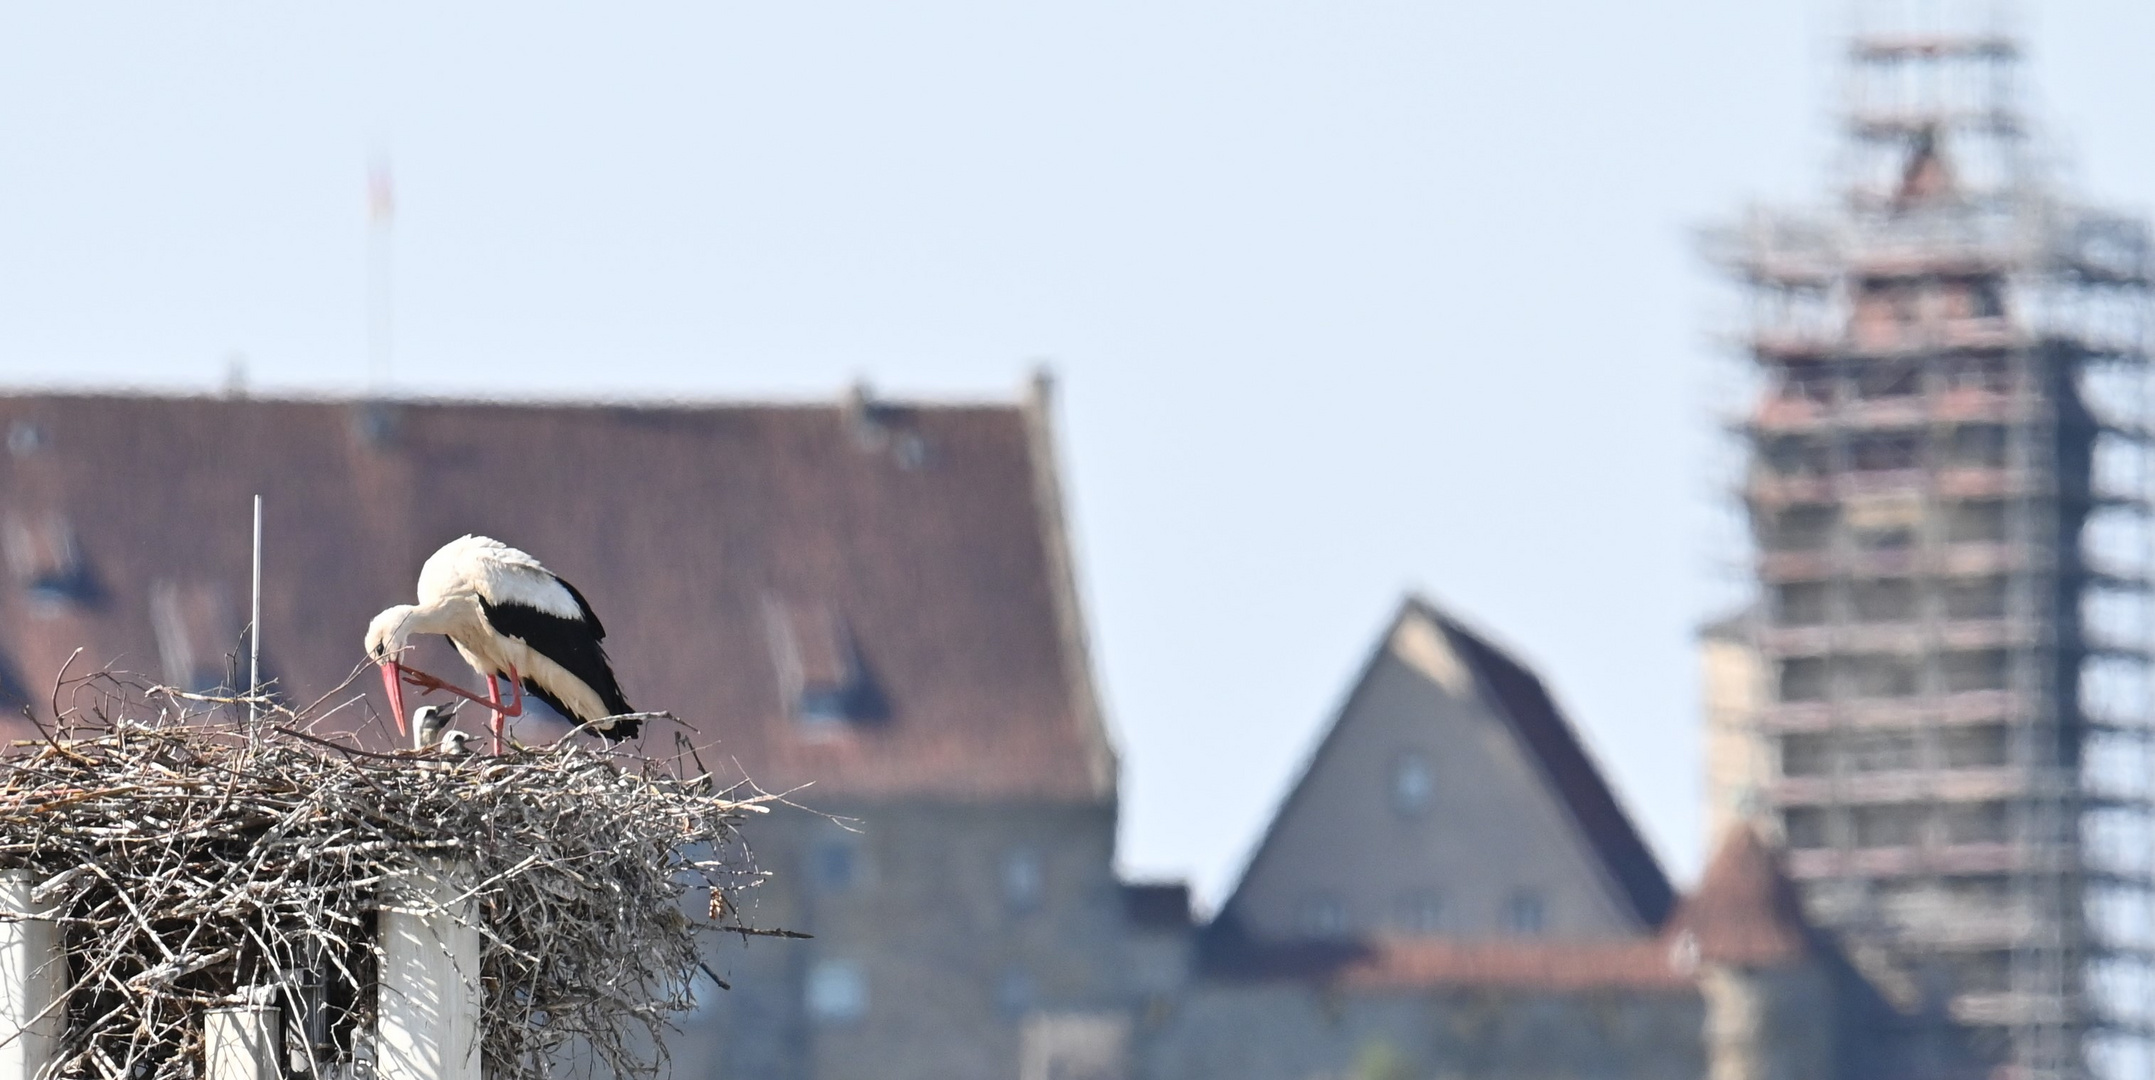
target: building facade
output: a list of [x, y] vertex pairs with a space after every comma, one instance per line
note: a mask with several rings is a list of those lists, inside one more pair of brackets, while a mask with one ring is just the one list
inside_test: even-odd
[[1756, 605], [1707, 634], [1713, 816], [1758, 815], [1785, 841], [1809, 909], [1907, 1009], [1964, 1028], [1979, 1052], [2001, 1055], [2020, 1078], [2146, 1074], [2148, 1022], [2148, 549], [2146, 369], [2154, 260], [2145, 223], [2072, 202], [2045, 169], [2015, 84], [2022, 45], [1946, 5], [1922, 22], [1864, 29], [1848, 41], [1841, 188], [1816, 210], [1759, 210], [1712, 236], [1712, 251], [1745, 295], [1744, 352], [1757, 374], [1757, 395], [1736, 426], [1747, 448], [1741, 495], [1755, 543]]
[[[1542, 680], [1505, 650], [1426, 600], [1411, 597], [1402, 604], [1289, 792], [1218, 917], [1200, 930], [1193, 976], [1168, 1006], [1137, 1026], [1136, 1074], [1149, 1080], [1192, 1078], [1580, 1077], [1745, 1079], [1906, 1076], [1906, 1021], [1805, 918], [1775, 853], [1745, 824], [1727, 829], [1698, 891], [1680, 898]], [[1983, 1075], [1965, 1061], [1959, 1077]]]
[[[1738, 828], [1695, 895], [1679, 896], [1544, 684], [1519, 659], [1423, 599], [1400, 604], [1218, 917], [1201, 925], [1179, 883], [1128, 883], [1116, 875], [1116, 762], [1097, 703], [1062, 515], [1044, 382], [1013, 403], [924, 405], [850, 397], [823, 405], [643, 406], [58, 395], [0, 395], [0, 666], [11, 702], [42, 718], [57, 671], [109, 668], [200, 689], [235, 685], [248, 573], [250, 496], [266, 496], [262, 659], [285, 700], [317, 703], [318, 729], [390, 744], [359, 638], [373, 612], [410, 597], [420, 562], [444, 540], [479, 531], [526, 547], [579, 585], [608, 622], [610, 651], [632, 704], [676, 712], [682, 725], [646, 724], [646, 750], [696, 749], [705, 765], [787, 797], [746, 833], [765, 882], [746, 896], [745, 922], [813, 934], [807, 941], [713, 935], [707, 963], [732, 989], [706, 983], [666, 1047], [675, 1077], [774, 1080], [1399, 1080], [1428, 1077], [1758, 1080], [1877, 1077], [1900, 1018], [1803, 920], [1775, 855]], [[416, 665], [452, 677], [463, 670], [443, 647]], [[526, 739], [562, 730], [536, 715], [517, 721]]]

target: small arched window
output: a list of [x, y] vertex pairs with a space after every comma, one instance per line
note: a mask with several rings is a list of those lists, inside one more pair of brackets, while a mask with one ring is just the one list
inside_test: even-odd
[[1408, 751], [1397, 756], [1393, 763], [1390, 788], [1391, 799], [1394, 810], [1404, 816], [1418, 816], [1427, 811], [1434, 794], [1435, 780], [1429, 757], [1419, 751]]
[[1038, 851], [1028, 846], [1019, 846], [1005, 852], [1000, 869], [1001, 886], [1006, 908], [1013, 913], [1030, 912], [1039, 906], [1044, 894], [1045, 876], [1042, 860]]

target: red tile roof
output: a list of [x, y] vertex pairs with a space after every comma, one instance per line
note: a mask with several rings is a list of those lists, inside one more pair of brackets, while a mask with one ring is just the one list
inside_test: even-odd
[[1696, 985], [1690, 975], [1673, 962], [1667, 944], [1655, 939], [1627, 942], [1587, 941], [1460, 941], [1451, 938], [1378, 938], [1369, 954], [1340, 968], [1333, 978], [1338, 984], [1351, 989], [1374, 990], [1444, 987], [1511, 988], [1566, 992], [1600, 989], [1655, 990], [1690, 990]]
[[[18, 578], [0, 583], [0, 654], [17, 684], [40, 702], [64, 658], [82, 647], [76, 670], [101, 663], [162, 677], [155, 597], [211, 588], [246, 609], [249, 496], [266, 496], [265, 666], [292, 699], [325, 694], [362, 662], [361, 633], [376, 610], [412, 599], [419, 563], [442, 542], [473, 531], [525, 548], [579, 586], [605, 620], [624, 689], [637, 708], [672, 710], [693, 726], [708, 763], [734, 759], [768, 789], [815, 783], [817, 793], [1097, 799], [1112, 797], [1114, 761], [1096, 710], [1062, 529], [1043, 386], [1023, 404], [728, 406], [516, 404], [35, 395], [0, 397], [0, 515], [74, 537], [81, 571], [60, 596]], [[845, 667], [879, 707], [859, 722], [803, 720], [794, 708], [803, 686]], [[431, 671], [467, 680], [470, 674], [444, 649], [421, 660]]]
[[1682, 901], [1667, 931], [1673, 941], [1687, 940], [1701, 961], [1749, 967], [1771, 967], [1798, 961], [1818, 951], [1816, 933], [1806, 919], [1795, 887], [1780, 868], [1774, 853], [1749, 825], [1739, 825], [1729, 831], [1712, 858], [1696, 890]]

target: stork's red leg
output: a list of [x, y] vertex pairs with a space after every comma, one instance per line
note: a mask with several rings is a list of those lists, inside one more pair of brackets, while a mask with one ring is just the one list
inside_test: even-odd
[[488, 689], [488, 701], [490, 709], [491, 752], [499, 756], [503, 748], [504, 712], [501, 702], [497, 677], [490, 673], [486, 677]]
[[408, 728], [405, 716], [400, 676], [402, 672], [401, 665], [394, 660], [380, 662], [379, 666], [389, 700], [390, 709], [400, 735], [409, 735]]
[[512, 702], [505, 714], [510, 717], [520, 716], [522, 712], [521, 678], [515, 666], [511, 663], [509, 676], [512, 686]]

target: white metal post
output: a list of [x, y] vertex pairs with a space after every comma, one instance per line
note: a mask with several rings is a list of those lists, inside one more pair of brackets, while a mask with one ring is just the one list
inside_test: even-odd
[[377, 1080], [480, 1080], [480, 951], [477, 899], [469, 893], [475, 878], [469, 865], [427, 858], [419, 871], [400, 876], [386, 885], [378, 930], [382, 954], [378, 996]]
[[209, 1009], [206, 1014], [204, 1035], [206, 1080], [280, 1080], [283, 1074], [278, 1057], [282, 1048], [280, 1017], [275, 1003], [259, 1003]]
[[32, 894], [37, 879], [30, 870], [0, 870], [0, 912], [9, 918], [0, 922], [0, 1080], [33, 1080], [50, 1065], [57, 1052], [65, 1023], [64, 1007], [60, 1003], [66, 987], [65, 950], [58, 926], [33, 904]]
[[261, 597], [263, 527], [263, 497], [257, 493], [253, 499], [252, 542], [251, 609], [248, 633], [249, 651], [249, 730], [250, 746], [257, 737], [255, 730], [259, 716], [259, 703], [256, 699], [260, 693]]

